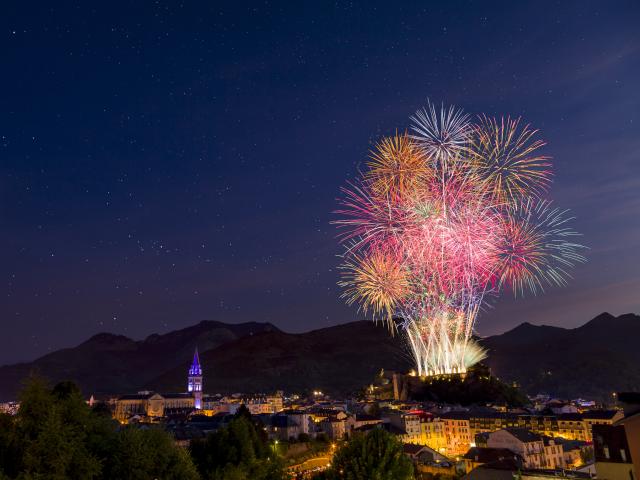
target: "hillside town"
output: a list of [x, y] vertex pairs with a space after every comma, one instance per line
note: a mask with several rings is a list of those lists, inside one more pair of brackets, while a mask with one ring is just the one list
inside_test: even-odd
[[[291, 478], [303, 478], [329, 465], [336, 446], [376, 429], [382, 429], [396, 437], [402, 443], [405, 454], [412, 460], [418, 478], [461, 478], [471, 480], [511, 478], [517, 473], [522, 479], [547, 478], [595, 478], [613, 480], [634, 478], [639, 469], [632, 461], [640, 459], [640, 395], [628, 393], [613, 394], [611, 404], [605, 405], [580, 399], [564, 400], [542, 395], [530, 397], [528, 406], [515, 408], [497, 404], [466, 406], [399, 399], [396, 388], [392, 398], [382, 399], [373, 394], [361, 398], [335, 399], [317, 390], [305, 396], [286, 394], [282, 391], [258, 395], [213, 395], [204, 393], [205, 382], [197, 348], [185, 379], [186, 391], [174, 393], [144, 391], [104, 399], [114, 418], [122, 425], [139, 426], [160, 425], [171, 434], [176, 444], [187, 449], [194, 439], [201, 439], [227, 425], [241, 409], [245, 409], [259, 422], [276, 451], [286, 459]], [[16, 413], [19, 406], [16, 402], [0, 406], [5, 413]], [[98, 401], [92, 397], [87, 401], [91, 406]]]

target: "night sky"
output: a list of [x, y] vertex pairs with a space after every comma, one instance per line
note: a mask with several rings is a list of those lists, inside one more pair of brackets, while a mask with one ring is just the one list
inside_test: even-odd
[[336, 230], [330, 223], [341, 184], [356, 174], [375, 139], [408, 126], [408, 117], [430, 100], [460, 106], [470, 113], [522, 116], [549, 142], [544, 152], [555, 158], [555, 176], [551, 194], [559, 206], [572, 209], [590, 261], [575, 269], [571, 286], [521, 300], [508, 293], [479, 319], [478, 332], [487, 336], [526, 321], [574, 328], [605, 310], [615, 314], [640, 311], [640, 2], [440, 2], [432, 4], [291, 2], [287, 4], [222, 2], [131, 2], [127, 4], [87, 2], [6, 2], [0, 15], [0, 215], [1, 314], [0, 363], [32, 359], [51, 350], [76, 344], [101, 330], [142, 338], [210, 319], [228, 322], [268, 321], [287, 331], [299, 332], [362, 318], [339, 298]]

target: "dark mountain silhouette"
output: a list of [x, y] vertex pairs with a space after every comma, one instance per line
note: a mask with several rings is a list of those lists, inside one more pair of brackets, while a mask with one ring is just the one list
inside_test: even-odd
[[[226, 324], [218, 322], [202, 322], [197, 325], [163, 335], [153, 335], [142, 341], [135, 341], [119, 335], [98, 334], [79, 346], [54, 352], [33, 362], [0, 367], [0, 399], [14, 398], [22, 379], [35, 369], [53, 381], [70, 379], [79, 383], [85, 392], [101, 395], [135, 392], [144, 388], [162, 391], [184, 391], [185, 376], [194, 347], [198, 346], [204, 371], [205, 391], [213, 393], [264, 392], [282, 389], [293, 393], [317, 389], [336, 394], [346, 394], [366, 386], [381, 369], [405, 371], [410, 368], [410, 359], [400, 338], [391, 336], [384, 327], [368, 322], [355, 322], [299, 334], [284, 333], [269, 323]], [[614, 391], [640, 390], [640, 317], [631, 313], [617, 317], [604, 313], [580, 327], [571, 329], [525, 323], [503, 334], [482, 339], [481, 343], [489, 350], [488, 365], [494, 375], [507, 382], [516, 382], [528, 393], [545, 393], [566, 397], [609, 398]]]
[[20, 388], [23, 380], [33, 372], [43, 376], [54, 382], [67, 379], [75, 380], [85, 392], [101, 395], [122, 392], [134, 392], [149, 381], [166, 371], [191, 359], [196, 344], [201, 351], [209, 350], [242, 337], [269, 331], [277, 331], [276, 327], [268, 323], [257, 323], [253, 322], [234, 325], [211, 321], [203, 321], [196, 325], [162, 335], [154, 334], [141, 341], [135, 341], [121, 335], [102, 333], [95, 335], [85, 342], [75, 347], [55, 351], [32, 362], [0, 367], [0, 399], [13, 399]]
[[[405, 372], [410, 366], [410, 360], [399, 337], [392, 337], [385, 328], [366, 321], [360, 321], [299, 334], [290, 334], [279, 331], [267, 332], [249, 337], [243, 337], [200, 355], [205, 377], [205, 390], [220, 393], [247, 392], [266, 392], [278, 389], [302, 393], [316, 389], [333, 394], [345, 394], [354, 392], [369, 384], [381, 368]], [[147, 388], [162, 391], [171, 391], [183, 386], [188, 362], [183, 364], [148, 383]]]
[[610, 399], [613, 392], [625, 390], [636, 391], [640, 389], [640, 315], [627, 314], [617, 317], [605, 312], [580, 327], [573, 329], [565, 329], [547, 326], [536, 326], [525, 323], [503, 334], [485, 338], [481, 342], [489, 351], [487, 362], [495, 375], [508, 382], [516, 381], [528, 393], [546, 392], [555, 396], [570, 397], [583, 396], [589, 398]]

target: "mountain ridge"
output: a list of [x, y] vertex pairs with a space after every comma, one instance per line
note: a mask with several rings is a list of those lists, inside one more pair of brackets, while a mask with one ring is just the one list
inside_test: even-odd
[[[186, 368], [196, 345], [200, 351], [207, 391], [225, 393], [241, 391], [248, 393], [279, 389], [300, 391], [319, 388], [335, 394], [346, 394], [365, 386], [380, 369], [406, 371], [411, 367], [410, 356], [399, 336], [392, 337], [385, 328], [368, 321], [358, 321], [313, 330], [303, 333], [286, 333], [270, 323], [254, 322], [235, 324], [206, 320], [188, 327], [163, 334], [152, 334], [141, 340], [133, 340], [123, 335], [100, 332], [76, 346], [52, 352], [33, 361], [0, 367], [0, 400], [14, 397], [22, 379], [35, 370], [54, 381], [69, 379], [77, 381], [86, 392], [101, 395], [129, 393], [145, 388], [167, 391], [183, 391]], [[500, 379], [520, 384], [527, 393], [547, 392], [554, 395], [604, 397], [615, 390], [640, 390], [640, 351], [636, 344], [640, 334], [640, 315], [626, 314], [615, 317], [605, 311], [579, 327], [567, 328], [524, 322], [503, 333], [478, 340], [489, 351], [486, 363]]]
[[[317, 389], [333, 394], [351, 393], [367, 385], [381, 369], [406, 370], [410, 364], [404, 350], [404, 346], [398, 337], [391, 337], [386, 329], [374, 326], [370, 321], [356, 321], [301, 333], [263, 332], [257, 335], [243, 337], [200, 355], [205, 375], [206, 388], [215, 393], [232, 393], [240, 391], [250, 393], [269, 391], [279, 389], [299, 393]], [[169, 391], [183, 383], [185, 369], [189, 366], [185, 363], [151, 381], [146, 387], [154, 390]], [[385, 363], [376, 362], [372, 355], [362, 355], [372, 344], [383, 359]], [[348, 337], [349, 341], [337, 341]]]
[[31, 362], [24, 362], [0, 367], [0, 399], [14, 399], [23, 379], [33, 372], [45, 377], [54, 382], [67, 379], [75, 380], [85, 391], [100, 394], [109, 394], [136, 391], [148, 381], [183, 361], [190, 359], [196, 346], [204, 350], [211, 349], [240, 337], [262, 331], [273, 331], [278, 329], [270, 323], [250, 322], [238, 324], [227, 324], [215, 321], [203, 321], [195, 325], [162, 334], [152, 334], [141, 340], [133, 340], [123, 335], [101, 332], [74, 347], [64, 348], [39, 357]]
[[494, 373], [506, 381], [518, 383], [528, 393], [547, 393], [558, 396], [589, 396], [600, 399], [608, 399], [614, 391], [640, 389], [640, 350], [637, 345], [640, 334], [640, 316], [633, 314], [624, 314], [617, 317], [605, 312], [577, 328], [549, 330], [546, 326], [530, 326], [522, 337], [514, 339], [514, 330], [482, 339], [481, 343], [488, 351], [486, 362]]

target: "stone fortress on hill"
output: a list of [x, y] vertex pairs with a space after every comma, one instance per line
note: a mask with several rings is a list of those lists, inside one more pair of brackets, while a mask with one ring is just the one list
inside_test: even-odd
[[243, 396], [239, 395], [225, 396], [203, 394], [203, 375], [197, 346], [187, 374], [187, 391], [182, 393], [163, 393], [148, 391], [141, 391], [136, 394], [123, 395], [111, 400], [114, 408], [114, 417], [122, 423], [137, 422], [153, 422], [165, 417], [178, 416], [185, 416], [195, 412], [205, 415], [210, 416], [220, 413], [235, 413], [241, 405], [245, 405], [252, 414], [272, 414], [283, 410], [283, 392], [277, 392], [272, 395]]

